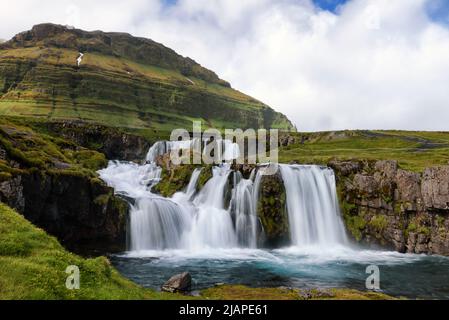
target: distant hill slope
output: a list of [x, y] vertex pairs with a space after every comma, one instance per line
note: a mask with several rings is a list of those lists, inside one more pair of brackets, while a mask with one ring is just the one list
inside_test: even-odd
[[52, 120], [61, 119], [72, 119], [96, 122], [107, 125], [136, 128], [153, 128], [170, 130], [176, 127], [191, 128], [191, 120], [202, 119], [206, 125], [221, 128], [277, 128], [287, 130], [294, 128], [286, 117], [260, 102], [231, 88], [229, 83], [221, 79], [213, 72], [204, 68], [191, 59], [182, 57], [172, 50], [151, 40], [120, 33], [90, 32], [52, 24], [41, 24], [17, 35], [12, 39], [0, 45], [0, 115], [35, 117]]

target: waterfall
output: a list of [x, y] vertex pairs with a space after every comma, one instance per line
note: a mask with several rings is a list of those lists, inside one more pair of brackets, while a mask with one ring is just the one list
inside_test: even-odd
[[148, 249], [160, 250], [167, 249], [174, 249], [182, 246], [182, 233], [189, 225], [191, 221], [188, 211], [184, 210], [175, 203], [166, 199], [157, 197], [151, 198], [140, 198], [131, 209], [130, 223], [131, 235], [131, 249], [136, 251]]
[[346, 237], [344, 228], [340, 214], [336, 190], [335, 176], [333, 170], [317, 166], [285, 165], [281, 165], [280, 168], [286, 191], [287, 199], [287, 208], [289, 221], [291, 240], [293, 245], [297, 246], [320, 245], [327, 246], [346, 243]]
[[[248, 180], [239, 172], [234, 172], [227, 163], [212, 168], [212, 176], [198, 193], [197, 186], [202, 169], [198, 168], [194, 170], [188, 185], [185, 190], [174, 194], [171, 198], [164, 198], [151, 192], [151, 188], [160, 181], [162, 169], [155, 164], [156, 158], [172, 150], [188, 147], [189, 141], [176, 141], [174, 142], [157, 142], [148, 151], [145, 164], [139, 165], [134, 163], [111, 161], [107, 168], [99, 171], [100, 177], [121, 194], [134, 199], [130, 214], [130, 249], [135, 251], [146, 250], [185, 249], [192, 251], [210, 248], [255, 248], [263, 231], [257, 216], [257, 206], [263, 181], [263, 171], [259, 168], [252, 171]], [[280, 171], [286, 192], [286, 207], [288, 214], [292, 245], [297, 246], [345, 244], [347, 240], [339, 211], [334, 174], [331, 169], [317, 166], [280, 165]], [[228, 157], [239, 155], [234, 144], [227, 143]]]
[[199, 177], [202, 170], [201, 168], [197, 168], [193, 171], [192, 176], [186, 189], [185, 193], [188, 199], [192, 199], [196, 191], [196, 189]]
[[234, 186], [231, 202], [231, 211], [235, 217], [235, 226], [239, 245], [243, 247], [255, 248], [257, 243], [257, 222], [256, 207], [257, 201], [255, 202], [255, 191], [253, 181], [250, 179], [243, 179], [241, 172], [234, 172]]
[[225, 194], [228, 190], [228, 180], [231, 172], [229, 164], [218, 167], [213, 167], [212, 177], [204, 186], [193, 202], [197, 209], [197, 213], [191, 230], [189, 234], [189, 247], [193, 249], [198, 248], [231, 248], [237, 246], [237, 237], [235, 232], [231, 215], [225, 206]]

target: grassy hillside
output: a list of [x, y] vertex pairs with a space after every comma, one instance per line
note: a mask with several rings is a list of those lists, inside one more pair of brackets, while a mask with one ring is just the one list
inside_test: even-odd
[[301, 163], [318, 164], [326, 164], [333, 159], [347, 160], [352, 159], [383, 160], [397, 160], [402, 168], [420, 172], [426, 167], [449, 164], [449, 132], [421, 132], [399, 131], [342, 131], [340, 132], [305, 133], [291, 134], [296, 138], [294, 143], [280, 149], [280, 162], [288, 163], [294, 161]]
[[[174, 51], [148, 39], [136, 38], [126, 34], [95, 32], [87, 32], [50, 24], [36, 25], [32, 30], [20, 34], [0, 46], [0, 115], [31, 117], [51, 120], [60, 119], [74, 119], [99, 123], [105, 125], [134, 128], [152, 128], [169, 131], [175, 128], [191, 128], [191, 120], [202, 120], [205, 126], [221, 128], [268, 128], [291, 129], [292, 125], [286, 117], [260, 102], [231, 88], [228, 83], [218, 78], [216, 74], [202, 67], [191, 59], [179, 56]], [[77, 65], [78, 52], [84, 53], [81, 64]]]
[[[94, 259], [84, 259], [65, 250], [54, 237], [50, 237], [42, 230], [35, 227], [16, 212], [0, 202], [0, 299], [167, 299], [180, 298], [176, 295], [158, 293], [142, 288], [120, 276], [105, 257], [101, 257]], [[68, 265], [77, 265], [80, 270], [80, 290], [68, 290], [65, 285], [67, 275], [65, 271]]]

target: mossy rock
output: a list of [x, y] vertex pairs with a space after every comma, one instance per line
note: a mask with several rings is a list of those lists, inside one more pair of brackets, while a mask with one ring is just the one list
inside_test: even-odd
[[206, 165], [202, 170], [198, 179], [198, 189], [201, 190], [207, 182], [208, 181], [212, 178], [213, 173], [212, 172], [212, 165]]
[[264, 231], [264, 239], [260, 239], [264, 242], [264, 246], [273, 247], [277, 247], [288, 244], [290, 240], [288, 216], [286, 208], [286, 193], [282, 178], [279, 173], [272, 175], [267, 175], [262, 177], [259, 198], [257, 206], [257, 213]]
[[195, 165], [178, 165], [180, 166], [175, 166], [169, 169], [163, 168], [161, 177], [161, 181], [153, 188], [153, 192], [156, 192], [160, 194], [165, 197], [170, 197], [177, 192], [182, 191], [187, 187], [190, 181], [192, 174], [196, 167]]

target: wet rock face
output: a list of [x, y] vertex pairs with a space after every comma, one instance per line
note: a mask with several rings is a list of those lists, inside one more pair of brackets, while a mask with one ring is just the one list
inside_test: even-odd
[[257, 213], [263, 229], [263, 235], [259, 242], [268, 247], [279, 247], [288, 244], [290, 240], [288, 217], [286, 206], [286, 191], [279, 171], [276, 175], [267, 175], [262, 177], [258, 204], [257, 205]]
[[185, 273], [178, 274], [170, 278], [167, 282], [162, 285], [161, 290], [167, 292], [174, 293], [179, 292], [183, 293], [188, 292], [191, 290], [191, 286], [192, 280], [191, 275], [187, 272], [183, 272]]
[[127, 204], [113, 196], [112, 190], [99, 181], [92, 181], [83, 177], [59, 175], [30, 174], [23, 177], [23, 191], [25, 195], [24, 208], [25, 217], [32, 222], [43, 228], [69, 246], [78, 242], [87, 241], [93, 243], [97, 242], [125, 243], [125, 226], [127, 210]]
[[335, 161], [329, 164], [335, 170], [337, 177], [340, 201], [346, 226], [356, 240], [371, 245], [379, 245], [403, 252], [449, 255], [449, 166], [438, 167], [426, 169], [422, 175], [400, 169], [396, 161], [358, 162], [341, 162]]

